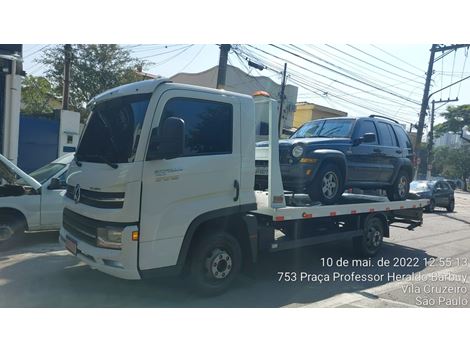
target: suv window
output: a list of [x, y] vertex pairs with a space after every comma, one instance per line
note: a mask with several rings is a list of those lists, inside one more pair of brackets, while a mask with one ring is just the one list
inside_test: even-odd
[[[367, 133], [373, 133], [377, 136], [377, 132], [373, 121], [367, 120], [359, 120], [359, 124], [356, 131], [356, 137], [359, 138], [363, 136]], [[370, 143], [366, 143], [369, 144], [377, 144], [377, 141]]]
[[185, 123], [185, 143], [183, 156], [218, 154], [228, 154], [232, 153], [233, 108], [231, 104], [219, 102], [189, 98], [173, 98], [168, 101], [164, 108], [161, 121], [169, 117], [177, 117], [183, 119]]
[[441, 182], [440, 184], [442, 189], [446, 190], [450, 190], [450, 186], [445, 182]]
[[388, 123], [378, 122], [376, 125], [379, 135], [380, 144], [384, 146], [396, 146], [396, 140], [395, 136], [391, 130], [391, 128]]
[[412, 145], [408, 135], [405, 131], [401, 126], [396, 125], [395, 124], [394, 129], [400, 142], [400, 146], [403, 147], [405, 147], [411, 149], [412, 147]]

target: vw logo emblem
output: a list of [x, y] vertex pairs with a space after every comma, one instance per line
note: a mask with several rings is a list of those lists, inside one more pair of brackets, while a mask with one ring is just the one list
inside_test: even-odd
[[80, 192], [81, 194], [80, 186], [78, 183], [75, 187], [74, 194], [74, 199], [75, 203], [79, 203], [80, 199]]

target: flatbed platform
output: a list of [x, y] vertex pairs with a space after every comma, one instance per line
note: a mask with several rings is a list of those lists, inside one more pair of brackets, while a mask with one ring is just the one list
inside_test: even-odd
[[424, 208], [429, 204], [429, 200], [425, 199], [398, 201], [390, 201], [385, 197], [363, 195], [344, 193], [338, 204], [332, 205], [323, 205], [319, 203], [311, 203], [308, 195], [298, 194], [294, 195], [285, 194], [286, 206], [275, 208], [269, 207], [268, 202], [269, 194], [265, 191], [255, 191], [256, 199], [258, 208], [253, 213], [264, 215], [271, 217], [273, 221], [280, 221], [317, 218], [378, 212], [397, 211], [409, 209]]

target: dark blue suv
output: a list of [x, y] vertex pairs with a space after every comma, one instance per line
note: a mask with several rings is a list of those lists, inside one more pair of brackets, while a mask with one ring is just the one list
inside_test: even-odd
[[[346, 188], [355, 187], [363, 189], [385, 189], [390, 200], [406, 200], [413, 173], [413, 153], [411, 141], [403, 127], [397, 122], [391, 119], [374, 115], [356, 118], [347, 117], [319, 119], [304, 124], [288, 139], [279, 141], [281, 173], [284, 189], [298, 193], [308, 193], [312, 201], [319, 201], [325, 204], [335, 204]], [[255, 190], [263, 190], [267, 188], [267, 161], [256, 160]], [[259, 142], [256, 147], [268, 147], [268, 142]]]

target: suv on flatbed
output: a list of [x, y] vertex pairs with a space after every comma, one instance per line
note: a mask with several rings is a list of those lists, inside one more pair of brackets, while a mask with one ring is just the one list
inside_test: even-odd
[[[413, 153], [411, 141], [403, 127], [391, 119], [374, 115], [367, 117], [346, 117], [319, 119], [304, 124], [289, 139], [279, 140], [279, 155], [283, 185], [285, 190], [297, 193], [307, 193], [313, 201], [319, 201], [324, 204], [333, 204], [337, 202], [346, 188], [354, 187], [364, 189], [385, 189], [390, 200], [404, 200], [407, 196], [413, 172]], [[268, 162], [264, 160], [256, 160], [255, 190], [263, 190], [267, 188], [267, 176]], [[257, 142], [257, 148], [267, 148], [268, 142]]]

